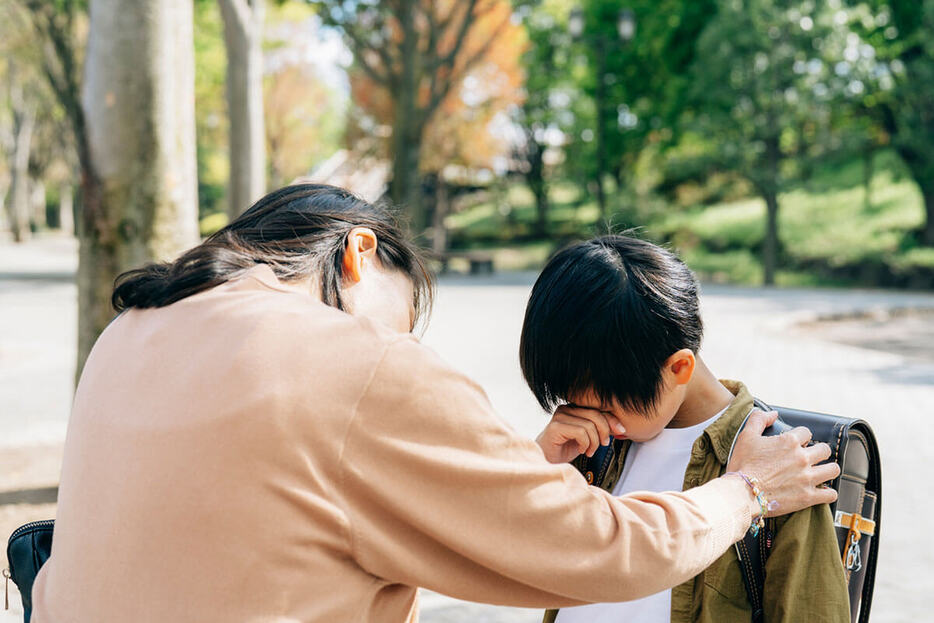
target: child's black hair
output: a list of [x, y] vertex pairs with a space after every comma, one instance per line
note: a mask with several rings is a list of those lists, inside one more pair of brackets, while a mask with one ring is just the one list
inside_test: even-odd
[[660, 392], [662, 365], [673, 353], [686, 347], [697, 353], [702, 341], [703, 327], [699, 310], [698, 283], [690, 269], [671, 252], [654, 244], [625, 235], [607, 235], [567, 247], [551, 258], [534, 285], [526, 311], [520, 346], [520, 363], [526, 381], [542, 407], [549, 411], [574, 395], [591, 389], [606, 405], [615, 400], [625, 408], [645, 414], [656, 404]]

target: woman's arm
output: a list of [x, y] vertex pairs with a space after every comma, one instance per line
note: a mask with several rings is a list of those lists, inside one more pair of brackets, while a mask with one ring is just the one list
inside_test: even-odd
[[530, 607], [568, 606], [588, 602], [632, 600], [674, 586], [703, 570], [746, 532], [755, 503], [740, 478], [722, 478], [684, 493], [642, 494], [617, 498], [588, 485], [570, 465], [549, 465], [538, 446], [514, 433], [494, 414], [482, 390], [412, 339], [390, 346], [361, 399], [347, 436], [341, 460], [342, 478], [340, 495], [349, 520], [353, 555], [361, 567], [384, 581], [422, 586], [464, 599]]
[[[770, 516], [787, 514], [815, 504], [827, 504], [836, 500], [836, 492], [828, 488], [818, 488], [817, 484], [835, 479], [839, 473], [839, 466], [833, 462], [823, 465], [816, 465], [830, 456], [830, 449], [826, 442], [803, 448], [811, 439], [811, 432], [803, 426], [793, 429], [782, 435], [767, 438], [762, 436], [763, 431], [775, 421], [777, 412], [766, 413], [755, 411], [738, 439], [727, 472], [740, 472], [757, 478], [761, 488], [776, 505]], [[611, 434], [622, 434], [626, 431], [621, 422], [611, 415], [592, 409], [566, 405], [558, 408], [549, 423], [536, 440], [548, 461], [557, 464], [570, 462], [582, 454], [592, 456], [601, 445], [608, 445]]]

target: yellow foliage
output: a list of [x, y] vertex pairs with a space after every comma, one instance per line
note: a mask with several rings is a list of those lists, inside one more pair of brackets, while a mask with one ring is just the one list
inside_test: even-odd
[[[439, 172], [445, 165], [454, 164], [476, 168], [490, 168], [497, 156], [508, 156], [508, 145], [505, 138], [490, 125], [497, 119], [504, 121], [509, 108], [521, 103], [522, 71], [520, 60], [527, 44], [524, 28], [512, 21], [512, 6], [508, 0], [481, 0], [475, 12], [475, 17], [451, 70], [456, 81], [427, 124], [422, 143], [421, 168], [423, 173]], [[351, 77], [352, 99], [367, 117], [385, 126], [391, 126], [395, 113], [392, 98], [385, 88], [371, 80], [364, 72], [352, 72]], [[455, 28], [449, 28], [434, 35], [440, 37], [436, 47], [440, 56], [452, 50], [457, 33]], [[434, 13], [443, 15], [455, 8], [455, 0], [435, 0]], [[427, 104], [431, 75], [420, 84], [418, 95], [421, 107]], [[420, 39], [428, 39], [427, 23], [419, 23]], [[434, 77], [440, 81], [449, 77], [440, 74]], [[388, 154], [388, 141], [380, 150]], [[370, 137], [374, 132], [362, 132]]]

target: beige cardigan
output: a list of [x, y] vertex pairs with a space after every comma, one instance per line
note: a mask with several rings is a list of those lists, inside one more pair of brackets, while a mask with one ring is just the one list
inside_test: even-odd
[[237, 280], [164, 308], [126, 312], [105, 331], [91, 353], [78, 388], [67, 437], [53, 550], [34, 587], [34, 623], [87, 623], [243, 621], [258, 622], [417, 621], [417, 585], [464, 599], [527, 607], [553, 607], [633, 599], [680, 583], [704, 569], [742, 535], [750, 520], [750, 497], [740, 479], [721, 479], [684, 493], [634, 495], [616, 499], [587, 483], [570, 465], [549, 465], [535, 443], [518, 435], [495, 415], [482, 390], [414, 339], [344, 313], [279, 283], [269, 267], [259, 266]]

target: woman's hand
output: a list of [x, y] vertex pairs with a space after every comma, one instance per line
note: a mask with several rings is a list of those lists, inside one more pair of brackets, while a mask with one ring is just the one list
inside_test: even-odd
[[[762, 432], [775, 421], [778, 414], [774, 412], [766, 413], [756, 411], [750, 415], [746, 426], [737, 439], [727, 471], [739, 472], [758, 479], [760, 487], [769, 500], [778, 502], [778, 506], [768, 516], [783, 515], [814, 505], [836, 501], [837, 493], [833, 489], [818, 487], [823, 483], [834, 479], [840, 474], [840, 467], [835, 463], [815, 465], [831, 456], [831, 449], [825, 442], [805, 447], [811, 439], [811, 433], [807, 428], [798, 427], [777, 436], [763, 437]], [[757, 504], [755, 514], [760, 511]]]
[[618, 419], [610, 414], [593, 409], [563, 405], [557, 409], [549, 423], [536, 440], [548, 461], [552, 463], [568, 463], [581, 454], [592, 456], [600, 446], [609, 444], [611, 435], [625, 435], [625, 429]]

